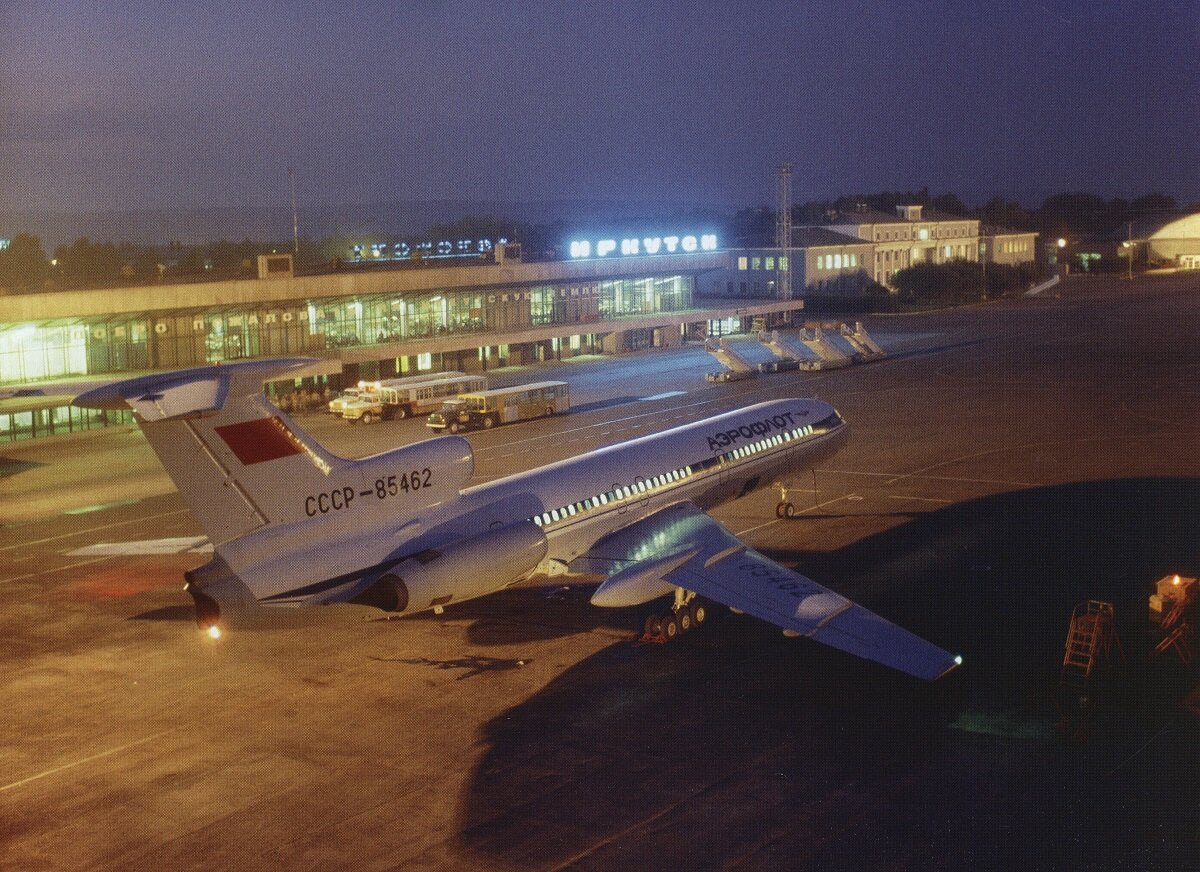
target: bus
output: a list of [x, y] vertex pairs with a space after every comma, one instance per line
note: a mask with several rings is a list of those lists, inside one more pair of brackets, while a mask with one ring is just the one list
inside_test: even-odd
[[413, 375], [370, 381], [361, 380], [356, 384], [360, 392], [377, 392], [383, 388], [404, 388], [421, 383], [438, 380], [465, 377], [466, 373], [459, 371], [452, 371], [438, 372], [430, 371]]
[[384, 388], [400, 388], [431, 381], [465, 376], [465, 373], [457, 371], [430, 372], [407, 376], [372, 381], [360, 380], [356, 386], [347, 388], [329, 402], [328, 407], [330, 413], [337, 417], [343, 417], [346, 405], [356, 403], [377, 393]]
[[470, 392], [487, 390], [488, 384], [485, 376], [459, 374], [451, 377], [424, 381], [402, 387], [381, 386], [377, 392], [360, 395], [357, 401], [347, 404], [343, 410], [343, 418], [352, 424], [359, 421], [369, 424], [376, 420], [387, 420], [431, 413], [440, 408], [446, 398]]
[[445, 402], [440, 411], [429, 415], [427, 426], [435, 430], [448, 430], [452, 433], [478, 428], [488, 429], [496, 425], [564, 413], [570, 410], [569, 385], [560, 381], [541, 382], [462, 394]]

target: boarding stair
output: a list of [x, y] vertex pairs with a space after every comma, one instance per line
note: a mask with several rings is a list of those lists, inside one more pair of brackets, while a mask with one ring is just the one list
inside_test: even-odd
[[803, 328], [798, 335], [802, 343], [820, 359], [820, 368], [829, 369], [847, 366], [853, 363], [853, 359], [836, 346], [824, 333], [820, 324], [809, 328]]
[[723, 339], [716, 340], [708, 339], [705, 343], [705, 350], [715, 357], [726, 369], [720, 372], [706, 374], [706, 379], [710, 381], [731, 381], [750, 377], [757, 374], [757, 370], [744, 358], [739, 354]]
[[861, 322], [855, 322], [853, 329], [844, 323], [839, 326], [839, 332], [844, 339], [855, 351], [863, 361], [875, 360], [884, 357], [886, 353], [870, 336]]
[[1078, 691], [1084, 690], [1097, 670], [1109, 665], [1114, 647], [1123, 655], [1115, 627], [1113, 604], [1105, 602], [1091, 600], [1076, 606], [1072, 615], [1066, 641], [1060, 681], [1060, 686]]
[[[761, 331], [757, 334], [758, 341], [772, 353], [777, 358], [777, 362], [790, 362], [794, 364], [793, 368], [808, 370], [817, 370], [821, 368], [821, 361], [812, 359], [803, 346], [798, 346], [785, 337], [781, 336], [778, 331], [772, 331], [768, 333]], [[760, 370], [783, 368], [788, 367], [772, 366], [768, 364], [760, 365]]]

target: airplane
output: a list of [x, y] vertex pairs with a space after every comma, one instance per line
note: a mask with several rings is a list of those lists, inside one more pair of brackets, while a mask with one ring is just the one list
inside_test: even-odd
[[[959, 666], [961, 659], [751, 549], [706, 513], [708, 509], [765, 487], [778, 486], [793, 472], [822, 462], [845, 444], [849, 427], [831, 405], [815, 399], [776, 399], [633, 439], [482, 484], [470, 485], [475, 465], [469, 440], [447, 434], [353, 461], [331, 454], [265, 397], [263, 384], [313, 362], [310, 358], [285, 358], [192, 368], [116, 381], [80, 394], [74, 404], [99, 409], [128, 408], [214, 547], [210, 562], [185, 574], [199, 627], [216, 638], [228, 627], [268, 623], [271, 615], [305, 606], [352, 603], [406, 616], [495, 593], [537, 574], [603, 576], [590, 601], [600, 607], [640, 606], [673, 595], [670, 611], [647, 621], [647, 630], [667, 640], [705, 618], [705, 599], [775, 624], [790, 636], [800, 635], [929, 681]], [[780, 501], [777, 516], [793, 516], [792, 504]]]

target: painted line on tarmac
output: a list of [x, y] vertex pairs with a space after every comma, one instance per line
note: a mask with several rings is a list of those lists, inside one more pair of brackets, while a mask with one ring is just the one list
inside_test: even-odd
[[48, 569], [43, 569], [39, 571], [15, 577], [0, 579], [0, 585], [16, 582], [37, 577], [50, 575], [67, 570], [95, 563], [109, 559], [113, 555], [106, 555], [96, 558], [75, 563], [60, 567]]
[[26, 541], [0, 547], [0, 552], [23, 548], [27, 548], [31, 546], [66, 538], [70, 538], [116, 527], [145, 522], [150, 520], [169, 517], [189, 512], [191, 509], [180, 509], [174, 511], [160, 514], [140, 517], [89, 528], [32, 541]]
[[86, 758], [62, 765], [5, 785], [0, 785], [0, 792], [10, 790], [51, 775], [139, 746], [163, 737], [175, 731], [174, 728], [121, 746], [104, 751]]
[[[853, 494], [847, 494], [797, 511], [796, 516], [817, 510], [844, 500], [854, 500], [859, 495]], [[786, 519], [778, 518], [759, 525], [736, 532], [735, 535], [740, 538], [742, 536], [771, 526], [779, 523]]]
[[887, 494], [888, 499], [907, 501], [917, 501], [942, 504], [952, 504], [954, 501], [946, 499], [921, 497], [915, 496]]
[[212, 553], [213, 547], [207, 536], [199, 536], [176, 537], [116, 543], [102, 543], [62, 552], [71, 557], [157, 555], [169, 555], [187, 553]]
[[904, 479], [920, 479], [936, 481], [1028, 487], [1036, 487], [1035, 483], [1020, 481], [984, 479], [944, 476], [925, 475], [919, 471], [905, 474], [844, 470], [829, 468], [822, 468], [821, 472], [890, 479], [886, 484], [891, 484]]
[[680, 390], [676, 390], [640, 398], [639, 401], [646, 402], [658, 400], [684, 395], [688, 392]]

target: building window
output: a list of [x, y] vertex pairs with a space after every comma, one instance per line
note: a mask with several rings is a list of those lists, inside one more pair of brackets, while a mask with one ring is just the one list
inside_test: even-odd
[[765, 260], [765, 270], [775, 270], [775, 258], [771, 257], [767, 257]]
[[784, 256], [780, 256], [778, 260], [779, 269], [783, 271], [788, 270], [788, 257]]
[[744, 256], [738, 256], [738, 270], [745, 271], [748, 267], [748, 258]]
[[762, 259], [758, 257], [751, 258], [751, 268], [754, 270], [761, 270], [761, 261]]

